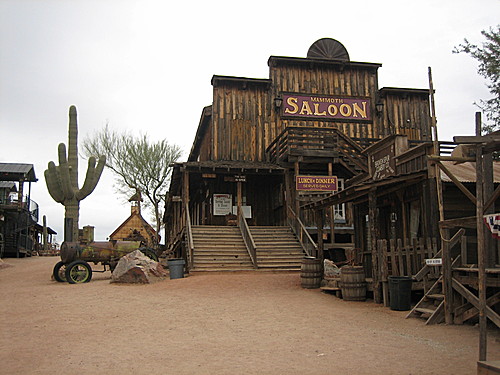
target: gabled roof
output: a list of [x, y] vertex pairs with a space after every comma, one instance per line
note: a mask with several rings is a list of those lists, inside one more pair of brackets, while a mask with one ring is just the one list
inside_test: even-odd
[[38, 181], [35, 175], [34, 168], [33, 164], [11, 163], [0, 163], [0, 181], [25, 181], [34, 182]]
[[133, 212], [122, 224], [117, 227], [113, 233], [109, 236], [110, 238], [112, 237], [120, 231], [134, 216], [138, 216], [141, 220], [145, 227], [147, 227], [152, 230], [151, 231], [157, 235], [156, 231], [142, 216], [139, 212]]

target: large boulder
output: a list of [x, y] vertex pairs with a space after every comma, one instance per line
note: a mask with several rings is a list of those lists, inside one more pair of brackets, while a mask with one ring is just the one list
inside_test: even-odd
[[161, 264], [144, 255], [140, 250], [135, 250], [121, 258], [113, 272], [111, 282], [120, 283], [151, 283], [162, 280], [167, 276], [167, 273]]

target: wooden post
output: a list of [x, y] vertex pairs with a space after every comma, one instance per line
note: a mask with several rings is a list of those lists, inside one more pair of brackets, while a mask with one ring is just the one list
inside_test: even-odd
[[453, 318], [452, 313], [453, 305], [452, 301], [453, 297], [451, 263], [449, 237], [450, 239], [449, 229], [445, 229], [441, 235], [442, 263], [442, 267], [443, 279], [442, 283], [443, 287], [443, 292], [445, 300], [444, 308], [445, 322], [447, 324], [453, 324]]
[[[330, 225], [330, 243], [332, 244], [332, 248], [335, 241], [335, 210], [333, 205], [328, 208], [329, 212], [330, 220], [329, 227]], [[333, 167], [332, 162], [328, 162], [328, 174], [329, 176], [333, 176]]]
[[295, 200], [295, 211], [297, 218], [300, 218], [300, 205], [299, 196], [295, 182], [300, 172], [299, 166], [299, 162], [297, 161], [294, 166], [294, 180]]
[[380, 289], [380, 280], [379, 276], [380, 270], [378, 251], [377, 245], [376, 220], [376, 188], [371, 188], [369, 194], [369, 223], [371, 243], [372, 265], [373, 294], [375, 303], [382, 303], [382, 297]]
[[239, 217], [240, 209], [242, 205], [242, 183], [241, 181], [237, 181], [237, 213], [238, 219], [239, 221]]
[[318, 251], [317, 258], [321, 260], [323, 263], [324, 257], [324, 243], [323, 238], [324, 216], [324, 210], [322, 209], [317, 209], [319, 210], [315, 210], [316, 218], [317, 229], [318, 243]]
[[[476, 217], [477, 233], [478, 267], [479, 307], [479, 328], [480, 332], [479, 337], [479, 361], [485, 361], [487, 356], [487, 318], [485, 313], [486, 305], [486, 291], [485, 268], [484, 230], [483, 225], [483, 206], [484, 202], [483, 195], [483, 149], [481, 144], [478, 144], [476, 148], [476, 198], [477, 202], [476, 207]], [[481, 112], [476, 112], [476, 136], [481, 136]]]
[[[182, 191], [183, 211], [182, 209], [183, 215], [183, 221], [185, 220], [186, 216], [184, 212], [185, 209], [189, 210], [189, 172], [185, 169], [184, 168], [183, 175], [183, 187]], [[187, 223], [183, 224], [187, 226]]]

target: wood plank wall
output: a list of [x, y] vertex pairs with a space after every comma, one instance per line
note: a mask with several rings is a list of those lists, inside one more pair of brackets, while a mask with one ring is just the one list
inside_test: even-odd
[[268, 91], [267, 87], [260, 85], [245, 87], [238, 83], [224, 82], [214, 86], [212, 123], [213, 145], [213, 160], [265, 161], [265, 151], [268, 145], [267, 138], [262, 136], [268, 132], [270, 113], [270, 107]]
[[373, 66], [363, 67], [352, 67], [341, 64], [332, 64], [310, 65], [301, 63], [296, 65], [292, 64], [271, 64], [270, 71], [270, 77], [273, 82], [272, 95], [277, 96], [282, 92], [295, 92], [303, 94], [316, 94], [338, 96], [370, 97], [371, 101], [373, 118], [373, 122], [319, 121], [309, 121], [293, 119], [286, 119], [280, 120], [276, 113], [271, 123], [275, 125], [268, 136], [271, 141], [287, 126], [308, 126], [334, 128], [340, 129], [349, 136], [355, 138], [379, 138], [384, 133], [379, 130], [378, 120], [375, 114], [375, 106], [378, 88], [377, 70]]
[[395, 131], [391, 134], [407, 135], [409, 140], [420, 140], [431, 141], [431, 120], [429, 112], [429, 99], [428, 95], [423, 95], [418, 93], [414, 94], [410, 92], [406, 93], [403, 90], [398, 93], [389, 93], [384, 95], [384, 111], [383, 118], [385, 123]]
[[[425, 90], [408, 89], [379, 91], [377, 71], [379, 64], [361, 63], [340, 63], [336, 62], [316, 63], [304, 59], [296, 63], [270, 59], [270, 80], [256, 80], [232, 77], [218, 78], [214, 84], [211, 125], [204, 138], [200, 156], [202, 160], [265, 161], [265, 151], [269, 144], [288, 126], [307, 126], [333, 128], [339, 129], [352, 138], [382, 138], [391, 134], [405, 134], [412, 140], [430, 140], [430, 121], [428, 96], [422, 94]], [[279, 111], [274, 108], [274, 99], [285, 92], [296, 92], [304, 95], [315, 94], [338, 96], [369, 97], [371, 101], [372, 121], [366, 122], [344, 121], [309, 121], [298, 119], [282, 119]], [[375, 104], [381, 99], [385, 101], [384, 115], [376, 116]], [[379, 94], [383, 93], [384, 97], [380, 99]], [[409, 94], [405, 90], [414, 92]]]

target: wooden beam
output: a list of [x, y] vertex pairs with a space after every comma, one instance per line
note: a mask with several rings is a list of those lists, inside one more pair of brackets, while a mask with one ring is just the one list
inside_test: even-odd
[[[463, 314], [462, 321], [466, 321], [478, 315], [478, 310], [473, 305], [471, 308], [463, 312]], [[500, 303], [500, 292], [499, 292], [487, 299], [486, 304], [487, 306], [492, 307], [499, 303]]]
[[444, 229], [450, 229], [458, 227], [473, 229], [477, 226], [476, 216], [472, 216], [470, 217], [466, 217], [454, 219], [450, 219], [444, 220], [439, 222], [439, 228]]
[[375, 303], [382, 303], [382, 297], [380, 289], [379, 268], [380, 268], [377, 244], [377, 239], [376, 212], [376, 188], [371, 188], [369, 194], [369, 224], [371, 244], [372, 264], [373, 294]]
[[[479, 290], [479, 332], [479, 360], [484, 362], [487, 358], [487, 322], [485, 313], [486, 303], [486, 279], [485, 271], [486, 265], [483, 216], [484, 192], [483, 187], [484, 183], [483, 158], [483, 152], [482, 145], [478, 142], [476, 149], [476, 190], [477, 206], [476, 204], [477, 236], [478, 266], [479, 272], [478, 276]], [[480, 137], [481, 133], [481, 113], [476, 111], [476, 136]]]
[[[498, 143], [500, 144], [500, 136], [498, 135], [487, 135], [483, 136], [476, 134], [476, 136], [457, 136], [453, 137], [453, 139], [455, 143], [476, 144], [483, 144], [491, 142]], [[477, 112], [475, 113], [479, 113], [481, 112]]]
[[484, 205], [484, 211], [488, 210], [492, 205], [500, 196], [500, 185], [498, 185], [494, 192], [490, 197], [486, 203]]
[[[452, 278], [452, 284], [453, 288], [475, 307], [479, 310], [479, 298], [477, 297], [457, 280], [454, 278]], [[487, 305], [485, 308], [485, 315], [495, 324], [500, 328], [500, 316]]]
[[475, 206], [476, 204], [476, 197], [467, 189], [465, 187], [444, 165], [440, 162], [436, 162], [437, 166], [441, 169], [464, 194]]
[[460, 157], [446, 156], [428, 155], [428, 160], [433, 161], [440, 161], [438, 162], [445, 161], [451, 161], [459, 163], [470, 162], [475, 162], [475, 158], [471, 157], [467, 158], [468, 157]]

